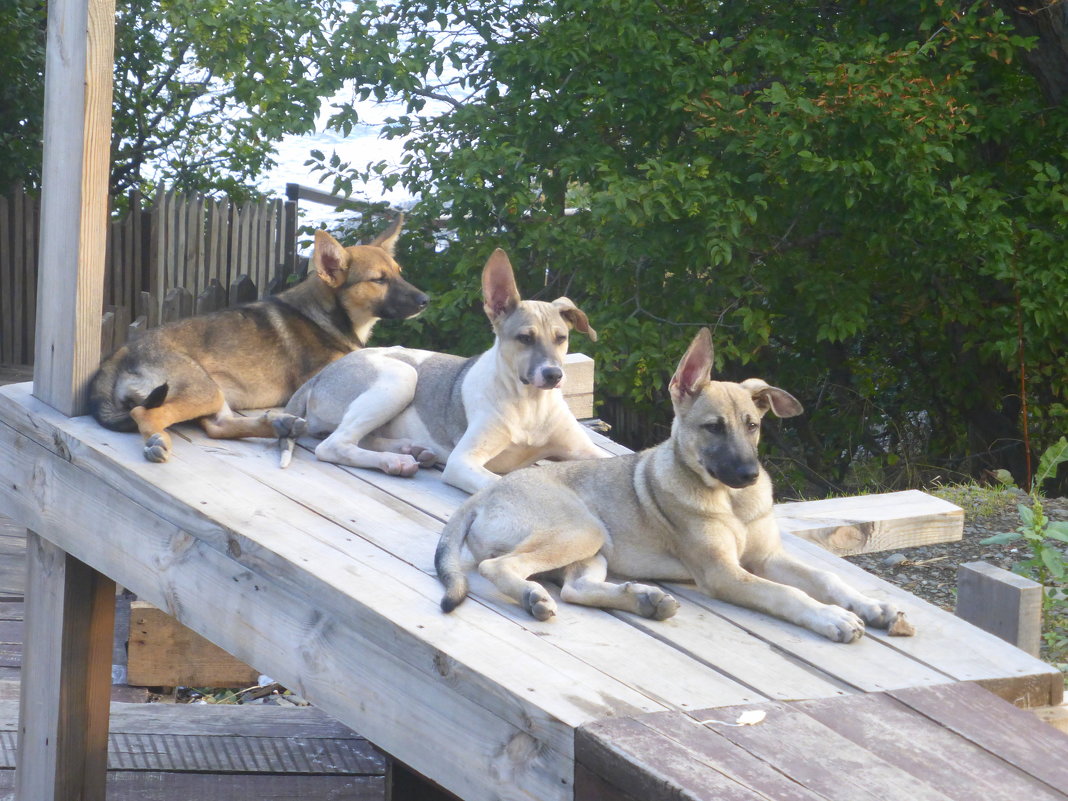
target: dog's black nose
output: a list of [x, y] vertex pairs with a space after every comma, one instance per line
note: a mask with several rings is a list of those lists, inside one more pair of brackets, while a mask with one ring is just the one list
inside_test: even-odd
[[542, 377], [545, 384], [550, 387], [555, 387], [561, 380], [563, 376], [563, 370], [558, 367], [548, 367], [542, 370]]
[[745, 466], [738, 469], [736, 474], [737, 486], [742, 487], [749, 486], [756, 482], [759, 476], [759, 467], [755, 466]]
[[421, 311], [429, 305], [429, 297], [425, 294], [421, 294], [415, 298], [415, 303]]

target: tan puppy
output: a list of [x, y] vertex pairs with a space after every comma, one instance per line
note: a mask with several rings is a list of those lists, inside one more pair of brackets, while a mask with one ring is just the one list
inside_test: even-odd
[[[308, 419], [308, 433], [327, 435], [314, 453], [323, 460], [411, 477], [422, 465], [444, 464], [443, 480], [470, 493], [497, 479], [499, 475], [543, 459], [585, 459], [603, 456], [567, 407], [560, 386], [564, 376], [563, 363], [571, 328], [597, 338], [584, 313], [565, 297], [550, 302], [521, 300], [507, 255], [499, 248], [489, 257], [482, 274], [484, 308], [497, 337], [489, 351], [471, 358], [405, 348], [372, 348], [353, 353], [330, 365], [301, 388], [286, 407], [287, 413]], [[286, 465], [293, 446], [291, 437], [283, 446], [282, 466]]]
[[546, 465], [516, 472], [474, 495], [453, 515], [443, 531], [436, 556], [437, 571], [447, 590], [441, 604], [448, 613], [468, 594], [461, 563], [461, 549], [465, 542], [478, 563], [479, 572], [542, 621], [556, 614], [555, 601], [531, 576], [543, 573], [562, 583], [561, 597], [567, 602], [629, 611], [658, 620], [672, 616], [678, 607], [676, 600], [657, 586], [606, 582], [607, 573], [640, 580], [693, 581], [708, 595], [792, 621], [836, 641], [849, 642], [862, 636], [866, 623], [886, 628], [898, 614], [894, 605], [865, 597], [828, 572], [807, 566], [784, 552], [772, 510], [772, 482], [757, 460], [760, 420], [768, 410], [783, 418], [798, 415], [803, 409], [793, 396], [756, 378], [738, 384], [711, 381], [712, 347], [709, 331], [702, 328], [681, 361], [669, 385], [675, 416], [670, 439], [643, 452], [604, 460]]
[[247, 437], [275, 437], [300, 428], [302, 421], [272, 412], [259, 417], [236, 417], [234, 410], [273, 407], [285, 404], [299, 387], [326, 364], [365, 345], [375, 323], [382, 318], [403, 319], [419, 313], [428, 304], [428, 296], [403, 279], [392, 253], [404, 219], [400, 214], [389, 228], [368, 245], [345, 248], [325, 231], [316, 231], [312, 264], [316, 272], [296, 286], [271, 297], [207, 315], [189, 318], [149, 330], [105, 359], [90, 386], [90, 411], [100, 424], [115, 430], [140, 430], [147, 460], [165, 462], [171, 451], [171, 438], [165, 429], [175, 423], [199, 418], [208, 436], [224, 438]]

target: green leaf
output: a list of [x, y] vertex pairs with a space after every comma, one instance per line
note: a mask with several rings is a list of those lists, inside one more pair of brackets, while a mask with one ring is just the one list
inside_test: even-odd
[[980, 544], [1003, 544], [1015, 541], [1021, 538], [1020, 534], [1016, 532], [1003, 532], [980, 540]]

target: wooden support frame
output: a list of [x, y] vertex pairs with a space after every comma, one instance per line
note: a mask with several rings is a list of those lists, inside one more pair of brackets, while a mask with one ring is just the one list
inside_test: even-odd
[[27, 532], [28, 585], [20, 707], [19, 746], [16, 775], [16, 800], [21, 801], [104, 801], [105, 789], [111, 676], [110, 669], [115, 613], [115, 583], [32, 532]]
[[42, 172], [42, 200], [34, 395], [66, 415], [84, 414], [89, 378], [99, 363], [100, 325], [107, 230], [114, 36], [114, 0], [53, 0], [49, 3], [45, 87], [45, 138]]

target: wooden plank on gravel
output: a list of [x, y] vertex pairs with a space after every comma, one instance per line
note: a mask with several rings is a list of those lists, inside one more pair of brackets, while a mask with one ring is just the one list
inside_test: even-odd
[[[944, 727], [938, 721], [925, 717], [885, 694], [869, 694], [840, 699], [804, 701], [791, 705], [853, 742], [874, 753], [903, 772], [922, 779], [947, 795], [957, 797], [964, 789], [968, 798], [981, 798], [985, 801], [1064, 801], [1068, 796], [1052, 790], [993, 754]], [[988, 702], [1005, 703], [991, 695]]]
[[1068, 735], [1037, 721], [1033, 714], [1000, 699], [991, 698], [987, 691], [972, 685], [958, 683], [935, 688], [908, 688], [889, 693], [896, 699], [1022, 770], [1047, 783], [1050, 787], [1063, 792], [1068, 786], [1068, 762], [1064, 759], [1068, 751]]
[[908, 490], [900, 492], [777, 504], [774, 510], [780, 529], [816, 543], [837, 555], [851, 555], [961, 540], [963, 533], [964, 511], [954, 504], [918, 490]]

